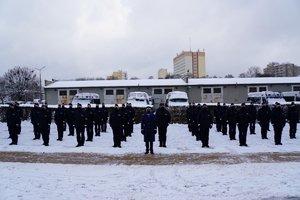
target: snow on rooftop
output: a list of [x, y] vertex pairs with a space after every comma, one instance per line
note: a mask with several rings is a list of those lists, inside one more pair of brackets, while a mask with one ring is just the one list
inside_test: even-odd
[[[176, 85], [178, 86], [182, 85], [186, 85], [185, 81], [181, 79], [139, 79], [137, 80], [102, 80], [80, 81], [57, 81], [44, 87], [47, 88], [67, 88], [74, 87], [72, 88], [81, 87], [117, 87], [122, 86], [126, 87], [141, 86], [172, 86]], [[246, 84], [279, 84], [286, 83], [291, 84], [295, 83], [296, 84], [300, 84], [300, 77], [261, 77], [257, 78], [212, 78], [188, 79], [188, 85], [225, 85]]]

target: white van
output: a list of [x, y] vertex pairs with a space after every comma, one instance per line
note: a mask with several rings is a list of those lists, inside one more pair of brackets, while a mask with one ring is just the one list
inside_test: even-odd
[[188, 97], [186, 92], [178, 91], [172, 91], [174, 92], [169, 92], [166, 97], [166, 101], [165, 105], [168, 106], [187, 106], [189, 105], [188, 101]]
[[134, 107], [143, 107], [152, 106], [151, 104], [151, 100], [149, 95], [145, 92], [131, 92], [128, 94], [127, 103], [132, 103], [130, 104]]
[[284, 105], [287, 104], [287, 103], [283, 97], [282, 97], [281, 93], [277, 92], [267, 91], [263, 91], [265, 92], [254, 92], [248, 93], [248, 95], [247, 102], [254, 103], [254, 104], [258, 104], [267, 103], [271, 105], [275, 104], [277, 102]]
[[81, 105], [94, 104], [100, 104], [100, 98], [98, 94], [96, 93], [78, 93], [73, 97], [72, 102], [72, 104], [75, 105], [78, 103], [83, 104]]

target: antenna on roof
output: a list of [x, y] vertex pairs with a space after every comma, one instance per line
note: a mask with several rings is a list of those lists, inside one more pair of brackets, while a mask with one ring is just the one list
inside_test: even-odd
[[191, 37], [189, 37], [189, 48], [191, 52]]

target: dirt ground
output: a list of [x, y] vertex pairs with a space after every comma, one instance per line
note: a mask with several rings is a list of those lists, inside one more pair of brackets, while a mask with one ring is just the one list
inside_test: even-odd
[[251, 163], [263, 163], [286, 162], [300, 162], [300, 152], [272, 153], [235, 154], [222, 153], [200, 154], [195, 153], [189, 154], [156, 154], [152, 155], [136, 154], [111, 155], [92, 153], [44, 153], [22, 152], [0, 152], [0, 162], [12, 162], [35, 163], [49, 163], [72, 164], [85, 164], [102, 165], [106, 164], [113, 165], [172, 165], [201, 164], [228, 164]]

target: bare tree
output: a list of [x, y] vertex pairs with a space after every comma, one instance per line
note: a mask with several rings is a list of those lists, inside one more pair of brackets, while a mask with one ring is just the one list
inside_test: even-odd
[[11, 97], [12, 100], [23, 101], [27, 100], [31, 100], [34, 98], [34, 94], [39, 92], [39, 82], [36, 74], [35, 74], [33, 69], [30, 69], [26, 67], [15, 67], [4, 74], [5, 84], [5, 90], [7, 95]]
[[257, 76], [261, 74], [261, 68], [257, 66], [251, 66], [253, 67], [249, 67], [247, 73], [246, 72], [247, 76], [248, 77], [259, 77]]

